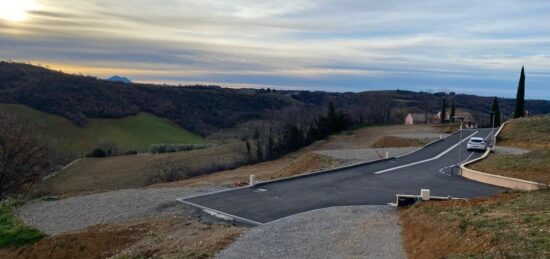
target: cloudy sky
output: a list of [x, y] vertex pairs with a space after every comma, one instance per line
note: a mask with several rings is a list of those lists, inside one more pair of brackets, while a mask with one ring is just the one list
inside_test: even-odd
[[208, 83], [231, 87], [273, 87], [283, 89], [303, 89], [333, 91], [359, 91], [385, 89], [444, 91], [514, 97], [522, 64], [527, 68], [527, 98], [550, 99], [550, 0], [508, 1], [429, 0], [421, 1], [319, 0], [271, 1], [241, 0], [127, 0], [123, 1], [101, 0], [66, 1], [62, 0], [0, 0], [0, 58], [37, 63], [67, 72], [106, 77], [116, 74], [126, 76], [135, 81], [175, 84]]

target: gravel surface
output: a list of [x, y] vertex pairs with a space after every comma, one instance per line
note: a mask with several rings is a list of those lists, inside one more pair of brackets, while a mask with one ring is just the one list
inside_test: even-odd
[[36, 200], [28, 203], [16, 209], [15, 213], [26, 223], [48, 234], [52, 235], [83, 228], [93, 225], [111, 223], [120, 223], [128, 220], [160, 215], [164, 215], [181, 212], [183, 205], [176, 201], [176, 198], [214, 191], [222, 189], [219, 187], [202, 187], [198, 188], [182, 187], [177, 188], [172, 188], [130, 189], [73, 197], [61, 200], [51, 201]]
[[417, 139], [435, 139], [444, 138], [450, 135], [451, 134], [432, 133], [401, 133], [397, 134], [392, 134], [391, 136], [406, 138]]
[[328, 156], [336, 159], [349, 160], [364, 161], [368, 161], [380, 159], [379, 155], [385, 158], [385, 153], [388, 152], [390, 157], [403, 155], [413, 151], [420, 147], [406, 147], [404, 148], [377, 148], [355, 149], [347, 149], [327, 150], [315, 151], [315, 153], [322, 155]]
[[495, 146], [494, 151], [496, 152], [494, 153], [505, 154], [519, 155], [524, 154], [530, 152], [530, 150], [515, 147], [499, 146]]
[[227, 248], [218, 254], [217, 258], [407, 258], [401, 242], [400, 227], [398, 223], [398, 217], [394, 208], [387, 206], [350, 206], [348, 207], [333, 207], [311, 211], [295, 215], [265, 224], [254, 228], [242, 236]]

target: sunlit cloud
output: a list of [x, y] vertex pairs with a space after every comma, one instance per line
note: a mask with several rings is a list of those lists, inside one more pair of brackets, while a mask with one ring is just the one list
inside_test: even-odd
[[[106, 77], [116, 74], [129, 76], [133, 81], [178, 84], [196, 83], [217, 84], [230, 87], [269, 86], [287, 89], [314, 89], [336, 91], [360, 91], [376, 89], [408, 89], [412, 90], [443, 89], [460, 92], [512, 96], [521, 66], [527, 66], [528, 98], [550, 98], [550, 94], [540, 94], [547, 85], [550, 68], [550, 16], [550, 2], [546, 1], [395, 1], [388, 3], [380, 1], [336, 0], [257, 1], [251, 0], [226, 1], [210, 0], [197, 1], [179, 0], [146, 1], [142, 0], [115, 1], [99, 0], [79, 1], [35, 0], [36, 7], [23, 7], [25, 19], [0, 19], [0, 57], [43, 64], [62, 71]], [[481, 87], [504, 89], [500, 92], [480, 91]]]

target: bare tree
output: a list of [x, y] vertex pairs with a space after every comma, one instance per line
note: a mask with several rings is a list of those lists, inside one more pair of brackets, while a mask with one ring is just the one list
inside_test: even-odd
[[47, 170], [51, 165], [49, 161], [49, 149], [37, 141], [35, 132], [30, 124], [19, 121], [14, 114], [0, 111], [0, 198], [4, 198], [7, 195], [21, 191], [26, 187], [39, 179]]

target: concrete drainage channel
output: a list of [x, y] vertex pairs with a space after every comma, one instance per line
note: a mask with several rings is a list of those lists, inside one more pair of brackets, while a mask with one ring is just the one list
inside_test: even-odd
[[430, 190], [428, 189], [421, 189], [420, 195], [418, 195], [396, 194], [396, 202], [394, 203], [389, 203], [388, 205], [396, 207], [409, 206], [422, 201], [428, 201], [432, 200], [435, 201], [458, 200], [468, 200], [464, 198], [449, 197], [433, 196], [430, 195]]

